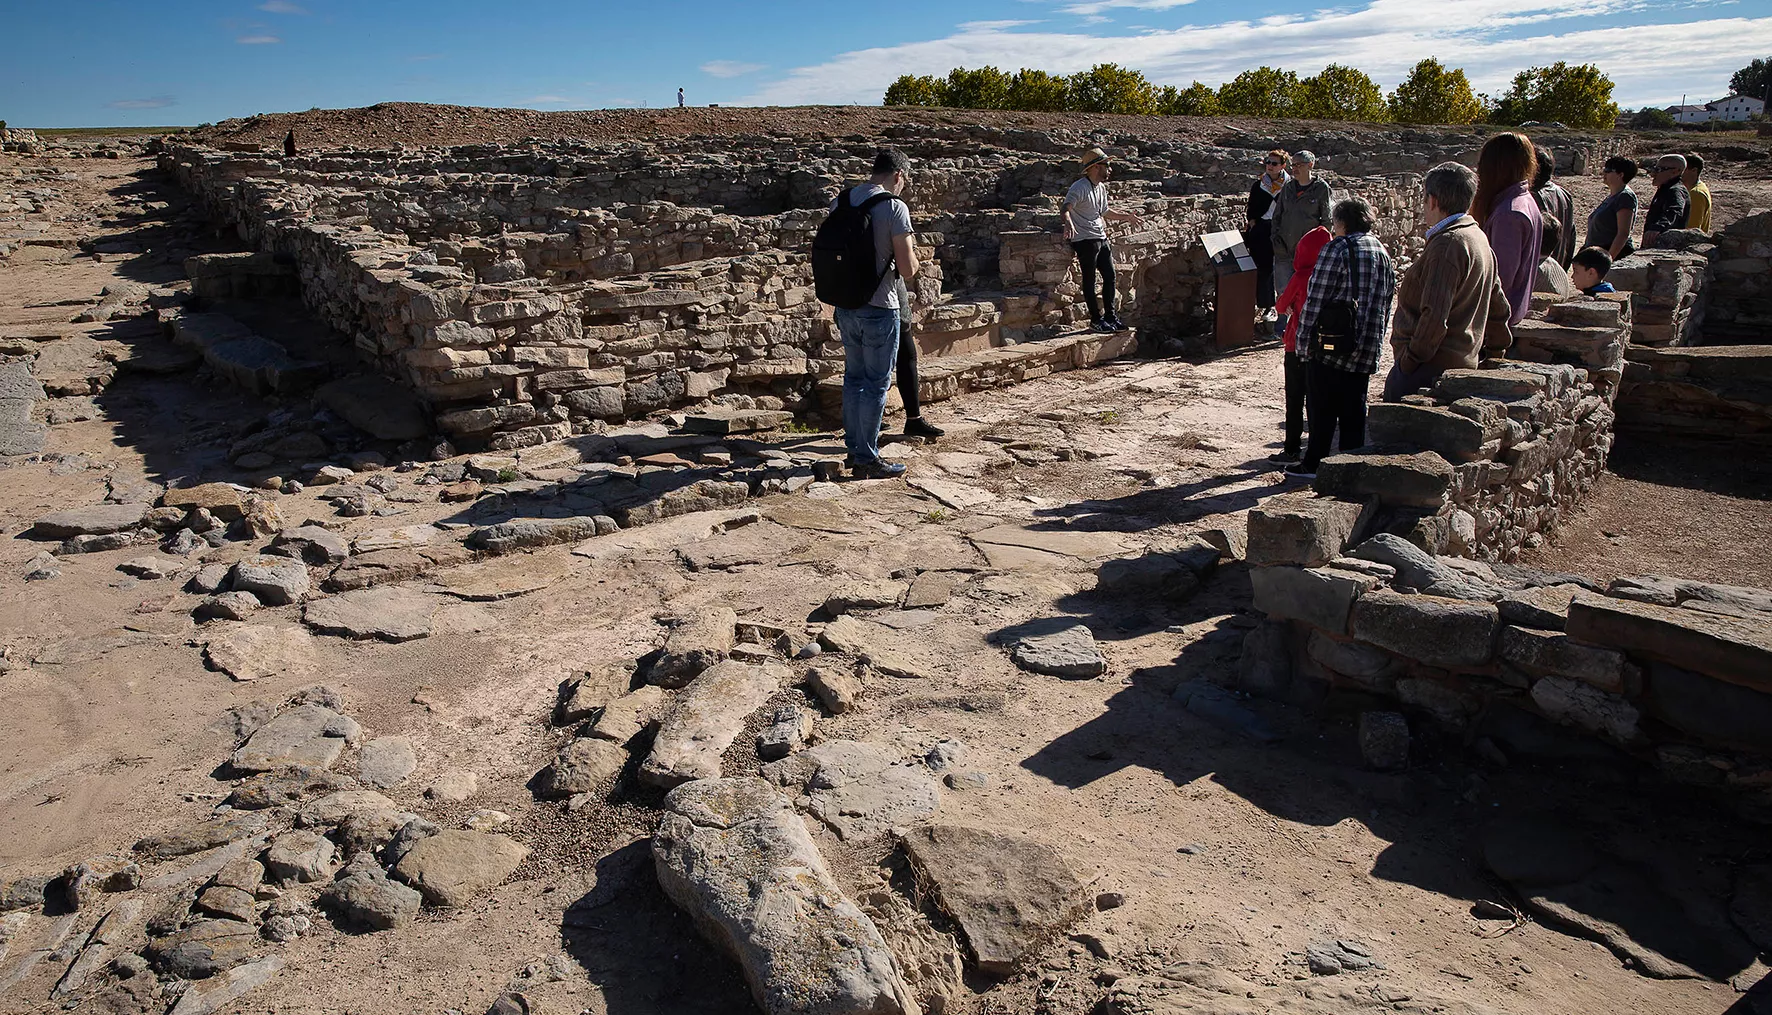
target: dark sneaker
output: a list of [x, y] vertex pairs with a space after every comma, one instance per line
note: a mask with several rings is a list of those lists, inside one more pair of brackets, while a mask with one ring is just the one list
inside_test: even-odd
[[1299, 460], [1301, 453], [1299, 450], [1291, 449], [1283, 449], [1269, 456], [1268, 460], [1276, 462], [1295, 462]]
[[1116, 334], [1120, 329], [1110, 322], [1102, 321], [1093, 325], [1092, 330], [1098, 333], [1107, 334]]
[[908, 437], [918, 437], [930, 439], [934, 439], [945, 436], [946, 431], [928, 422], [921, 416], [907, 418], [904, 429], [904, 435]]
[[1120, 319], [1116, 316], [1110, 316], [1105, 319], [1105, 323], [1116, 333], [1129, 330], [1128, 326]]
[[888, 479], [900, 477], [906, 472], [906, 466], [901, 463], [895, 463], [883, 461], [877, 461], [870, 463], [859, 463], [852, 466], [852, 476], [857, 479]]
[[1300, 462], [1292, 465], [1285, 470], [1287, 475], [1305, 478], [1314, 478], [1317, 474], [1317, 467], [1313, 464], [1309, 464], [1304, 462]]

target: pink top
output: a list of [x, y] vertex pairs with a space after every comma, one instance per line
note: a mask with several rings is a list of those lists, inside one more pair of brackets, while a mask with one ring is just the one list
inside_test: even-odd
[[1542, 217], [1540, 210], [1526, 183], [1522, 181], [1500, 191], [1494, 199], [1483, 227], [1495, 256], [1497, 273], [1510, 304], [1509, 325], [1516, 325], [1525, 317], [1529, 309], [1537, 265], [1541, 259]]

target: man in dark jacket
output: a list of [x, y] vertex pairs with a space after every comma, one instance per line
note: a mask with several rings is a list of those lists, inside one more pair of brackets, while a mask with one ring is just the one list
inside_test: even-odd
[[1554, 154], [1545, 146], [1536, 146], [1537, 174], [1533, 184], [1533, 192], [1545, 220], [1558, 222], [1560, 237], [1557, 247], [1547, 255], [1554, 258], [1561, 267], [1567, 269], [1575, 251], [1574, 205], [1572, 196], [1552, 180], [1554, 169]]
[[1511, 344], [1510, 305], [1498, 275], [1495, 257], [1485, 234], [1468, 212], [1477, 188], [1476, 173], [1459, 163], [1447, 162], [1429, 171], [1423, 180], [1425, 221], [1431, 223], [1422, 253], [1405, 274], [1398, 292], [1391, 337], [1395, 363], [1384, 385], [1383, 399], [1392, 402], [1433, 384], [1446, 369], [1477, 367], [1485, 349], [1501, 353]]
[[1659, 234], [1669, 230], [1687, 228], [1690, 204], [1689, 193], [1682, 179], [1686, 166], [1685, 158], [1677, 153], [1660, 156], [1657, 169], [1653, 176], [1658, 189], [1651, 201], [1643, 229], [1643, 247], [1654, 247]]

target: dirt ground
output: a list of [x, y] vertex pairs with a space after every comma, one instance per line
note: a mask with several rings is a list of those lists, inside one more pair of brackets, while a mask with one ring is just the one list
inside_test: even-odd
[[[371, 736], [407, 735], [420, 767], [388, 796], [447, 828], [485, 807], [511, 815], [503, 830], [533, 850], [509, 882], [397, 932], [351, 933], [318, 916], [276, 977], [228, 1010], [279, 1013], [484, 1012], [509, 984], [522, 986], [531, 1011], [655, 1015], [752, 1010], [738, 967], [706, 944], [648, 873], [608, 859], [653, 829], [659, 796], [625, 775], [609, 801], [570, 813], [527, 789], [571, 732], [549, 725], [560, 680], [603, 663], [634, 660], [660, 645], [662, 618], [725, 603], [742, 617], [803, 634], [837, 586], [912, 569], [947, 569], [957, 583], [950, 602], [924, 616], [891, 618], [913, 631], [929, 662], [922, 678], [870, 677], [861, 711], [828, 718], [800, 691], [783, 692], [818, 715], [815, 737], [872, 740], [912, 759], [946, 738], [963, 742], [985, 788], [941, 792], [942, 819], [1025, 833], [1060, 847], [1096, 890], [1124, 892], [1125, 906], [1090, 915], [1014, 977], [972, 980], [947, 1009], [955, 1014], [1092, 1012], [1115, 980], [1206, 967], [1268, 1000], [1221, 994], [1205, 1011], [1595, 1012], [1688, 1015], [1750, 1010], [1739, 997], [1766, 969], [1713, 970], [1713, 980], [1653, 980], [1598, 943], [1472, 905], [1513, 902], [1480, 862], [1479, 832], [1499, 815], [1543, 814], [1628, 845], [1649, 869], [1705, 885], [1765, 853], [1763, 834], [1728, 821], [1616, 754], [1519, 756], [1501, 768], [1479, 761], [1460, 739], [1420, 726], [1407, 773], [1376, 774], [1361, 767], [1354, 726], [1364, 699], [1336, 696], [1316, 711], [1251, 702], [1285, 737], [1277, 745], [1247, 742], [1186, 712], [1168, 696], [1178, 680], [1235, 666], [1241, 635], [1253, 625], [1246, 574], [1233, 563], [1184, 604], [1096, 594], [1092, 558], [1059, 554], [993, 568], [968, 536], [995, 525], [1097, 537], [1128, 553], [1225, 525], [1289, 486], [1266, 460], [1279, 436], [1280, 352], [1271, 346], [1208, 362], [1127, 361], [938, 404], [929, 415], [951, 433], [936, 445], [891, 444], [915, 475], [943, 476], [991, 491], [991, 503], [953, 511], [899, 481], [842, 484], [820, 496], [758, 501], [771, 541], [753, 563], [690, 571], [681, 552], [717, 540], [696, 517], [633, 530], [592, 558], [561, 545], [517, 556], [513, 567], [552, 579], [528, 595], [444, 605], [430, 637], [399, 644], [314, 637], [311, 654], [272, 677], [239, 683], [205, 666], [193, 594], [117, 571], [146, 546], [61, 558], [61, 578], [26, 584], [19, 573], [45, 545], [20, 536], [44, 512], [98, 502], [110, 480], [249, 479], [224, 463], [231, 426], [279, 406], [180, 377], [121, 375], [101, 395], [97, 417], [53, 426], [47, 455], [0, 470], [0, 879], [53, 872], [203, 817], [227, 789], [215, 776], [236, 742], [216, 724], [225, 709], [326, 683]], [[1589, 573], [1662, 570], [1764, 585], [1772, 575], [1763, 471], [1732, 485], [1688, 478], [1620, 441], [1624, 469], [1540, 562]], [[0, 263], [0, 326], [10, 335], [63, 324], [110, 283], [178, 275], [148, 255], [95, 260], [47, 245]], [[89, 235], [126, 227], [114, 209], [129, 194], [171, 199], [147, 161], [66, 162], [62, 220], [45, 228]], [[1083, 619], [1110, 662], [1104, 677], [1070, 682], [1017, 670], [1001, 646], [1022, 625], [1058, 615]], [[66, 962], [45, 962], [12, 983], [19, 956], [54, 948], [45, 917], [0, 956], [0, 1012], [41, 1011]], [[421, 498], [395, 518], [338, 518], [312, 487], [276, 500], [286, 520], [319, 519], [343, 533], [459, 517], [456, 507]], [[898, 861], [888, 840], [845, 843], [816, 828], [819, 845], [851, 896], [890, 880]], [[1302, 956], [1310, 945], [1359, 941], [1383, 968], [1313, 978]], [[464, 804], [424, 800], [422, 788], [449, 769], [475, 772], [481, 789]], [[81, 330], [129, 355], [159, 338], [108, 324]], [[996, 449], [1012, 444], [1066, 451], [1062, 461], [1019, 463]], [[252, 623], [296, 624], [299, 607], [262, 609]], [[787, 434], [781, 446], [835, 448], [832, 435]], [[1672, 537], [1718, 528], [1714, 550]], [[585, 918], [572, 905], [593, 892], [610, 901]], [[728, 772], [748, 761], [744, 737], [727, 756]], [[230, 561], [247, 550], [231, 544], [202, 557]]]

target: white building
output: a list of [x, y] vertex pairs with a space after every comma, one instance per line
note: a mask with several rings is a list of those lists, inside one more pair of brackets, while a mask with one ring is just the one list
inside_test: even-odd
[[1713, 110], [1713, 119], [1734, 122], [1744, 121], [1753, 116], [1762, 114], [1765, 110], [1765, 102], [1761, 99], [1735, 94], [1708, 104], [1709, 108]]
[[1764, 100], [1737, 94], [1733, 94], [1725, 98], [1701, 105], [1678, 105], [1667, 107], [1666, 111], [1674, 117], [1676, 124], [1693, 124], [1713, 121], [1740, 122], [1765, 112]]

